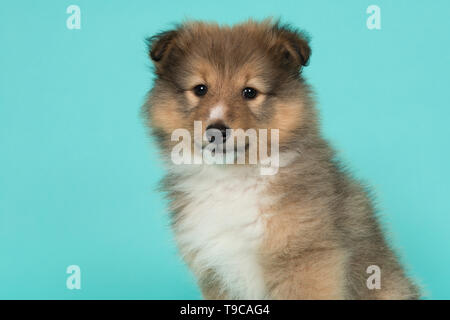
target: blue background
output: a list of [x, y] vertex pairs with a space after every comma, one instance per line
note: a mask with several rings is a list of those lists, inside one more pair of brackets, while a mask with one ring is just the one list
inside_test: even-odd
[[[214, 20], [226, 23], [238, 22], [248, 18], [279, 17], [311, 33], [313, 54], [305, 73], [316, 90], [325, 133], [355, 173], [373, 186], [385, 221], [406, 264], [425, 287], [429, 298], [450, 299], [450, 200], [449, 102], [450, 44], [448, 40], [450, 1], [282, 1], [59, 1], [3, 1], [0, 12], [0, 298], [79, 299], [106, 298], [142, 299], [201, 298], [194, 280], [177, 255], [168, 224], [164, 200], [154, 189], [163, 172], [155, 147], [150, 140], [138, 112], [151, 85], [152, 77], [143, 39], [186, 18]], [[66, 267], [72, 264], [81, 266], [82, 290], [66, 289]], [[68, 30], [66, 9], [71, 3], [81, 7], [81, 30]], [[371, 3], [381, 7], [381, 30], [368, 30], [366, 9]]]

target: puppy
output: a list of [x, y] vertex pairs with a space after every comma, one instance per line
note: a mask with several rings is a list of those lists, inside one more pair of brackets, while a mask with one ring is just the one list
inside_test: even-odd
[[[156, 79], [144, 107], [144, 114], [160, 147], [169, 171], [162, 185], [169, 198], [172, 224], [177, 244], [184, 259], [197, 278], [204, 297], [208, 299], [415, 299], [420, 297], [418, 288], [408, 277], [385, 238], [376, 217], [371, 199], [364, 187], [340, 165], [328, 143], [321, 137], [311, 89], [300, 72], [308, 63], [311, 53], [307, 37], [296, 29], [270, 20], [260, 22], [250, 21], [232, 27], [200, 22], [188, 22], [149, 38], [149, 55], [154, 64]], [[279, 167], [271, 174], [261, 174], [261, 164], [237, 164], [173, 163], [173, 150], [178, 141], [172, 134], [182, 127], [194, 136], [195, 122], [200, 123], [202, 138], [217, 145], [225, 142], [231, 129], [278, 130], [277, 150], [269, 146], [270, 151], [279, 153]], [[205, 150], [204, 140], [198, 145], [190, 139], [183, 145]], [[209, 140], [205, 132], [210, 127], [222, 135]], [[255, 149], [246, 143], [243, 150], [234, 149], [233, 155]]]

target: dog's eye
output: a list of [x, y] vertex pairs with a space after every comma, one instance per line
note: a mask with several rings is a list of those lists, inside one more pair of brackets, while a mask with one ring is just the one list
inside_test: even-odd
[[257, 95], [257, 90], [253, 88], [247, 87], [243, 89], [242, 93], [244, 98], [247, 99], [254, 99]]
[[206, 85], [201, 84], [196, 86], [193, 89], [193, 90], [195, 94], [195, 95], [199, 96], [203, 96], [207, 93], [208, 89]]

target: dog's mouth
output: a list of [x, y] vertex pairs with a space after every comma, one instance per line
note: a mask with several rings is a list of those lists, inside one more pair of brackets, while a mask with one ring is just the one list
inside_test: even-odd
[[217, 153], [221, 152], [223, 154], [236, 154], [249, 151], [250, 145], [247, 141], [246, 143], [243, 147], [235, 145], [235, 144], [231, 146], [227, 146], [227, 143], [217, 144], [205, 142], [204, 141], [202, 145], [197, 144], [199, 143], [194, 142], [201, 150], [202, 152], [206, 152], [210, 151], [213, 156]]
[[226, 143], [224, 144], [218, 144], [220, 145], [210, 143], [206, 143], [202, 145], [202, 151], [209, 150], [213, 155], [217, 152], [222, 152], [223, 154], [230, 153], [234, 153], [245, 152], [249, 150], [249, 143], [247, 143], [242, 147], [237, 146], [235, 145], [231, 148], [226, 145]]
[[244, 146], [244, 147], [239, 148], [238, 146], [233, 146], [233, 148], [227, 148], [225, 144], [222, 145], [222, 150], [218, 149], [217, 147], [212, 149], [211, 151], [212, 155], [215, 155], [217, 149], [218, 152], [221, 151], [225, 154], [233, 153], [235, 154], [243, 152], [247, 152], [249, 148], [249, 144], [247, 142]]

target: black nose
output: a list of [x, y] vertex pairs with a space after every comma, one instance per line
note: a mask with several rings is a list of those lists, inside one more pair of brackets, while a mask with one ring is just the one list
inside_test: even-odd
[[[222, 123], [216, 123], [209, 125], [206, 129], [206, 136], [208, 140], [210, 143], [214, 142], [217, 144], [223, 143], [227, 140], [229, 133], [227, 130], [229, 127]], [[219, 131], [222, 137], [222, 141], [215, 141], [215, 137], [218, 133], [218, 131]]]

